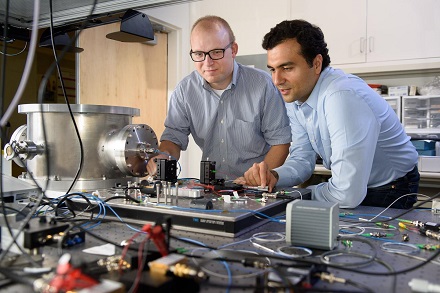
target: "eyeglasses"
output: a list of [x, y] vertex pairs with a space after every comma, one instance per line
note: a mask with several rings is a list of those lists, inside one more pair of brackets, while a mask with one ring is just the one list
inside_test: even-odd
[[191, 59], [195, 62], [201, 62], [205, 60], [207, 54], [213, 60], [218, 60], [224, 58], [224, 54], [225, 50], [229, 48], [235, 42], [232, 42], [222, 49], [215, 49], [208, 51], [210, 52], [196, 51], [192, 51], [191, 49], [190, 53]]

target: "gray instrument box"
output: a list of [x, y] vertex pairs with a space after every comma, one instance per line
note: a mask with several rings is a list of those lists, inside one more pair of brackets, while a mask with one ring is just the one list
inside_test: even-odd
[[339, 207], [337, 203], [323, 202], [312, 200], [299, 200], [297, 199], [287, 204], [286, 209], [286, 242], [293, 245], [326, 250], [331, 250], [336, 247], [339, 228]]
[[28, 197], [32, 196], [37, 197], [40, 193], [38, 187], [23, 180], [10, 176], [11, 175], [2, 174], [2, 187], [1, 191], [3, 195], [5, 202], [19, 202], [28, 201]]

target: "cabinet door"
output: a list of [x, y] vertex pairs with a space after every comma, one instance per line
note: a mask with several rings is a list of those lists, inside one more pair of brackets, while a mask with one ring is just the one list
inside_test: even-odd
[[426, 0], [422, 1], [412, 0], [368, 0], [367, 29], [368, 44], [367, 49], [367, 62], [373, 62], [440, 57], [440, 1], [436, 0]]
[[362, 63], [366, 61], [366, 22], [367, 0], [356, 1], [348, 0], [292, 0], [291, 9], [291, 19], [304, 19], [320, 27], [324, 34], [329, 50], [332, 65], [337, 64]]

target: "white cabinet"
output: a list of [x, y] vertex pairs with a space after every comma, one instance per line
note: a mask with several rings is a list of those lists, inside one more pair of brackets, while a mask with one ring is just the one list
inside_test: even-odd
[[378, 62], [385, 61], [440, 57], [440, 1], [436, 0], [426, 0], [422, 1], [414, 0], [368, 0], [367, 21], [367, 45], [366, 50], [367, 58], [367, 62]]
[[292, 0], [291, 15], [291, 19], [303, 19], [320, 27], [324, 34], [329, 50], [329, 54], [331, 58], [331, 64], [344, 64], [365, 62], [366, 55], [365, 48], [367, 8], [367, 0], [334, 0], [330, 1], [324, 0]]
[[210, 14], [218, 15], [225, 18], [230, 24], [236, 36], [239, 47], [239, 55], [250, 55], [267, 53], [261, 48], [261, 42], [265, 34], [279, 22], [289, 19], [304, 19], [319, 26], [323, 31], [327, 41], [332, 64], [343, 69], [358, 68], [369, 68], [365, 71], [347, 70], [353, 73], [389, 71], [412, 69], [427, 69], [440, 68], [440, 1], [436, 0], [330, 0], [279, 0], [275, 1], [259, 0], [226, 0], [222, 2], [214, 0], [190, 2], [190, 22], [192, 23], [199, 17]]
[[[440, 1], [434, 0], [419, 1], [415, 0], [359, 0], [355, 1], [347, 0], [292, 0], [291, 13], [292, 18], [303, 18], [321, 27], [325, 35], [333, 65], [346, 64], [370, 64], [383, 65], [419, 63], [428, 63], [434, 58], [440, 58]], [[389, 64], [381, 64], [386, 61]]]

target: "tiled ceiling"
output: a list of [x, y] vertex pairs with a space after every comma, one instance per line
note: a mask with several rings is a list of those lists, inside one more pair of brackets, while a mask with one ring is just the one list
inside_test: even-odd
[[[53, 14], [53, 20], [55, 26], [70, 24], [80, 21], [85, 20], [91, 11], [94, 0], [52, 0]], [[133, 9], [149, 8], [180, 3], [190, 2], [195, 0], [99, 0], [94, 10], [93, 15], [101, 16], [110, 13], [115, 13], [123, 11], [130, 8]], [[34, 6], [34, 0], [9, 0], [9, 16], [8, 23], [15, 26], [29, 29], [32, 25]], [[48, 27], [50, 22], [50, 11], [49, 0], [40, 0], [40, 10], [39, 27]], [[0, 0], [0, 23], [4, 23], [6, 7], [6, 0]]]

